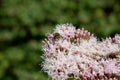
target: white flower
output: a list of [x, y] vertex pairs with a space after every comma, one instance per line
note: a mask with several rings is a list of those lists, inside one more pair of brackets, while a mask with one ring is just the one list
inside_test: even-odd
[[[103, 80], [116, 80], [120, 79], [120, 58], [115, 57], [117, 56], [120, 51], [120, 36], [118, 35], [117, 35], [113, 38], [106, 38], [106, 39], [102, 41], [98, 41], [96, 37], [92, 36], [94, 35], [92, 34], [86, 30], [82, 29], [78, 29], [76, 30], [74, 26], [70, 24], [65, 24], [61, 25], [57, 25], [57, 26], [54, 32], [47, 37], [49, 38], [45, 40], [44, 43], [43, 49], [44, 51], [43, 57], [44, 61], [42, 65], [43, 66], [43, 70], [48, 73], [48, 75], [52, 77], [53, 80], [67, 80], [68, 78], [72, 78], [75, 80], [79, 79], [79, 80], [83, 79], [84, 80], [96, 80], [94, 79]], [[111, 76], [114, 75], [114, 78]]]

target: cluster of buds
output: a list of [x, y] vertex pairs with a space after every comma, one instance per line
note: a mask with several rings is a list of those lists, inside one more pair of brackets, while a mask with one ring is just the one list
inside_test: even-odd
[[117, 35], [113, 38], [107, 38], [102, 41], [100, 41], [92, 34], [86, 30], [82, 29], [77, 29], [71, 24], [63, 24], [61, 25], [57, 25], [56, 28], [53, 33], [49, 34], [47, 38], [43, 42], [44, 44], [43, 49], [44, 53], [42, 56], [42, 57], [44, 60], [42, 64], [43, 70], [48, 73], [48, 74], [52, 79], [53, 80], [120, 80], [120, 35]]

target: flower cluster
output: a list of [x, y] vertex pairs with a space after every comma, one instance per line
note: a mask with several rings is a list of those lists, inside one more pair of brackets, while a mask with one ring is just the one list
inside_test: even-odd
[[77, 29], [71, 24], [63, 24], [61, 25], [57, 25], [56, 28], [53, 33], [48, 35], [48, 38], [43, 41], [44, 44], [43, 49], [44, 53], [42, 57], [44, 60], [42, 66], [44, 71], [48, 73], [48, 75], [52, 77], [53, 80], [120, 80], [120, 35], [117, 35], [113, 38], [106, 38], [105, 40], [101, 41], [97, 40], [97, 37], [96, 37], [92, 34], [86, 30], [82, 29]]

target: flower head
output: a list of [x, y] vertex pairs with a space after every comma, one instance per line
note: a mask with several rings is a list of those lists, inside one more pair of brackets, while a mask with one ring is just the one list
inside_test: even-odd
[[43, 70], [48, 73], [48, 75], [52, 77], [53, 80], [66, 80], [72, 78], [70, 79], [77, 80], [100, 80], [119, 80], [120, 78], [120, 60], [119, 56], [120, 52], [120, 36], [118, 35], [117, 35], [113, 38], [106, 38], [105, 40], [101, 41], [97, 40], [97, 38], [92, 34], [86, 30], [82, 29], [77, 29], [71, 24], [64, 24], [60, 25], [57, 25], [56, 28], [52, 34], [48, 35], [48, 39], [44, 40], [43, 52], [44, 51], [43, 57], [44, 61], [42, 65], [43, 66]]

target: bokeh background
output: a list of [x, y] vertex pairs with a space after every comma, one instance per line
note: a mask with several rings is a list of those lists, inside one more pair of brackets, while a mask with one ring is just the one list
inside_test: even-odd
[[46, 39], [46, 34], [52, 31], [56, 24], [68, 23], [72, 23], [74, 25], [78, 28], [83, 28], [87, 29], [91, 32], [96, 34], [100, 39], [109, 36], [113, 37], [116, 33], [120, 34], [120, 0], [0, 0], [0, 80], [48, 80], [48, 78], [47, 74], [42, 71], [41, 72], [41, 67], [40, 65], [42, 61], [41, 57], [39, 57], [43, 54], [42, 49], [42, 39], [43, 41], [45, 37]]

